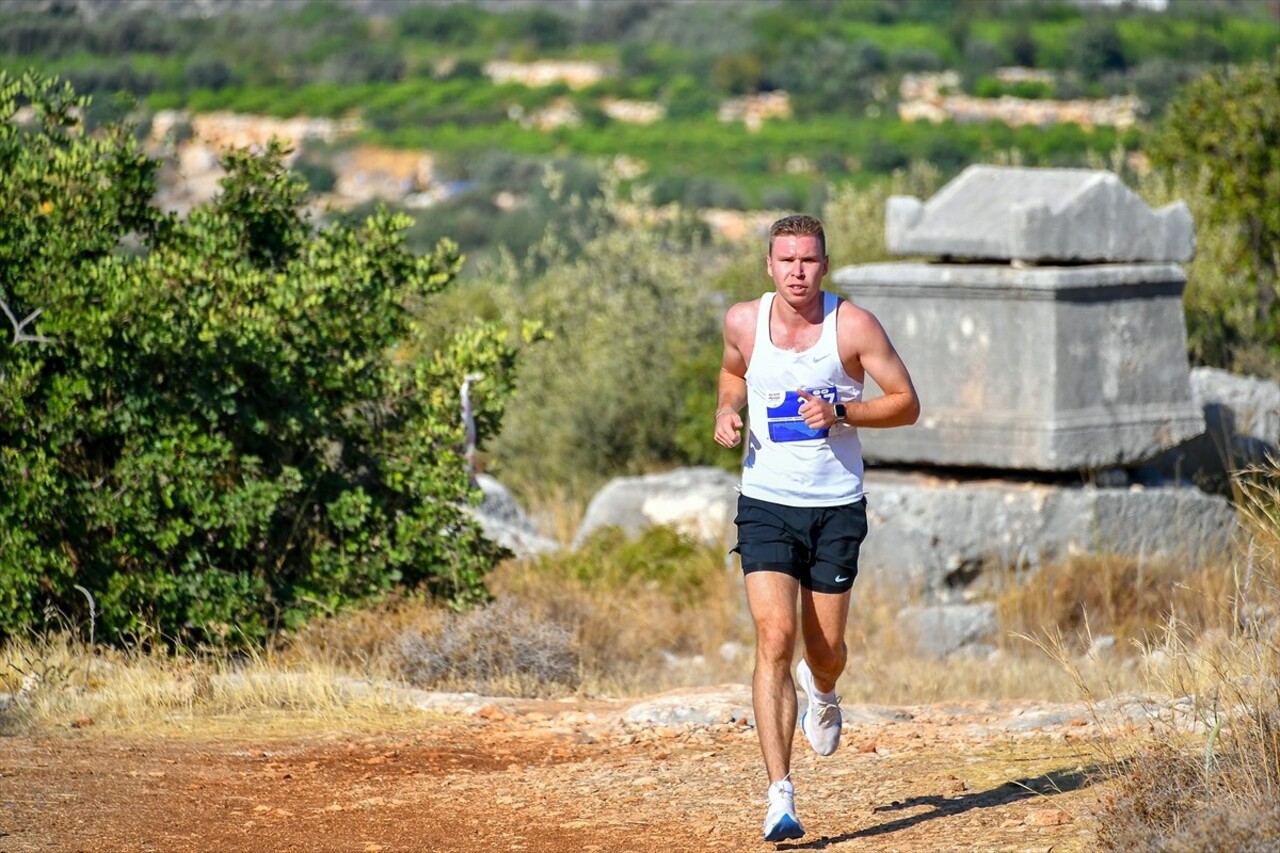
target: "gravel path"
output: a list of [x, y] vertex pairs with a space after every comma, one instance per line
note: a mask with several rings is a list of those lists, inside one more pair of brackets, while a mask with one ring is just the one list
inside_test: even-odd
[[765, 785], [745, 686], [680, 691], [640, 701], [531, 701], [430, 694], [420, 727], [375, 735], [300, 730], [283, 737], [126, 739], [93, 735], [0, 739], [0, 851], [163, 851], [169, 853], [220, 851], [417, 851], [589, 853], [774, 849], [860, 851], [1084, 851], [1092, 848], [1092, 817], [1106, 788], [1097, 758], [1098, 726], [1081, 707], [1030, 703], [962, 703], [921, 707], [845, 706], [846, 734], [837, 754], [819, 759], [798, 736], [793, 772], [799, 814], [809, 834], [797, 841], [773, 845], [760, 840]]

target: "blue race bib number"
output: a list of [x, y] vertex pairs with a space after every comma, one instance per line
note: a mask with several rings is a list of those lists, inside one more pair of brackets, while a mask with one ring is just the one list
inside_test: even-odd
[[[774, 392], [767, 395], [766, 402], [767, 425], [769, 438], [776, 443], [813, 440], [826, 438], [829, 434], [829, 428], [817, 429], [810, 428], [799, 415], [799, 410], [805, 401], [796, 391], [788, 391], [784, 393]], [[830, 403], [835, 403], [837, 399], [837, 389], [833, 386], [804, 389], [809, 393]]]

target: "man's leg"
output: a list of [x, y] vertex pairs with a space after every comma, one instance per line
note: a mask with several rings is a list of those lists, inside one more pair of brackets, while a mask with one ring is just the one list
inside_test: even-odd
[[756, 629], [756, 654], [753, 678], [753, 702], [758, 736], [770, 782], [780, 781], [788, 776], [797, 710], [797, 699], [791, 669], [796, 637], [796, 597], [799, 586], [798, 580], [782, 572], [756, 571], [744, 575], [748, 603]]
[[845, 635], [851, 593], [819, 593], [804, 589], [800, 589], [801, 628], [804, 646], [804, 656], [813, 675], [814, 686], [820, 693], [834, 692], [837, 679], [843, 671], [847, 660], [847, 649]]

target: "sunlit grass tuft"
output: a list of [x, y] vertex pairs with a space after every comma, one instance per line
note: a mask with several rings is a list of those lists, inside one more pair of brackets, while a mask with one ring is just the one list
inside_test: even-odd
[[[1115, 851], [1271, 850], [1280, 848], [1280, 618], [1280, 468], [1273, 463], [1268, 469], [1250, 471], [1238, 479], [1237, 508], [1248, 539], [1229, 564], [1208, 567], [1185, 580], [1186, 595], [1168, 611], [1161, 629], [1132, 640], [1144, 687], [1149, 696], [1172, 697], [1141, 726], [1114, 721], [1096, 745], [1107, 758], [1110, 794], [1096, 820], [1100, 848]], [[1078, 691], [1100, 710], [1107, 683], [1100, 685], [1079, 667], [1070, 638], [1056, 627], [1051, 634], [1035, 639], [1076, 682]]]

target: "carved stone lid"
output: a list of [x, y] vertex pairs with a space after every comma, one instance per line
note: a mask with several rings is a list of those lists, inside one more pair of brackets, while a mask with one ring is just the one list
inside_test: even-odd
[[897, 255], [1050, 263], [1187, 262], [1195, 255], [1194, 224], [1187, 206], [1181, 201], [1153, 210], [1112, 172], [1103, 170], [1031, 168], [971, 165], [926, 202], [907, 196], [890, 197], [886, 213], [886, 240], [889, 251]]

